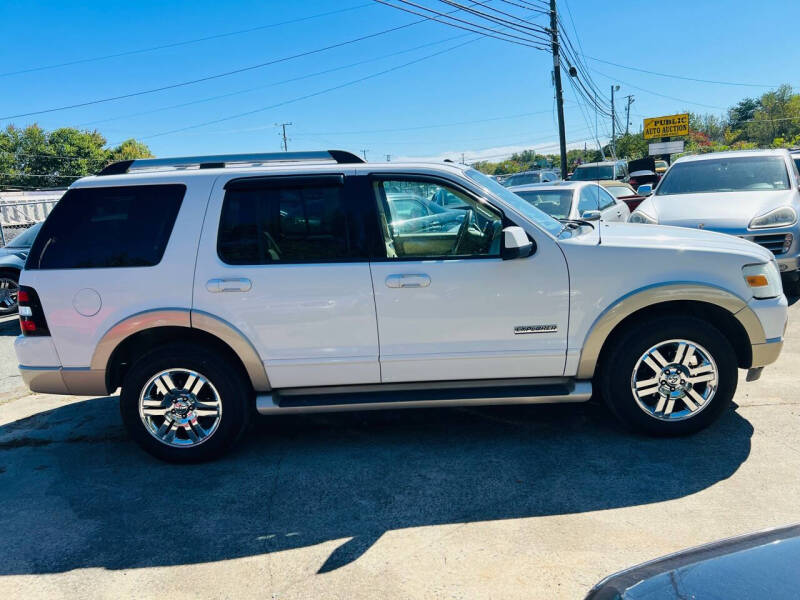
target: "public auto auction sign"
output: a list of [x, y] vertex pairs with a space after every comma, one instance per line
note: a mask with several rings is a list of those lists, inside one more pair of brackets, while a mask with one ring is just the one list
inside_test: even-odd
[[674, 115], [644, 119], [644, 128], [643, 130], [645, 139], [652, 139], [677, 136], [687, 136], [689, 133], [689, 114], [678, 114]]

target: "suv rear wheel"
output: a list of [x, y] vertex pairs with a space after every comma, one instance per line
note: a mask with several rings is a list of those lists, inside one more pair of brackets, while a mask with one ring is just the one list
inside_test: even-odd
[[196, 462], [214, 459], [226, 452], [241, 436], [248, 425], [253, 393], [248, 383], [237, 367], [225, 358], [198, 347], [181, 343], [162, 347], [144, 356], [134, 363], [124, 378], [120, 400], [121, 415], [126, 428], [132, 438], [149, 453], [163, 460], [174, 462]]
[[654, 435], [683, 435], [701, 430], [716, 420], [729, 405], [736, 390], [738, 373], [736, 356], [729, 342], [721, 332], [706, 321], [693, 317], [662, 317], [637, 324], [618, 338], [604, 359], [599, 377], [603, 398], [616, 416], [631, 429]]

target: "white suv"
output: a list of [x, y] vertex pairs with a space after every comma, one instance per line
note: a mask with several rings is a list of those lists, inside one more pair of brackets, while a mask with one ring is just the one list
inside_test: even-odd
[[788, 309], [772, 253], [754, 243], [715, 233], [667, 227], [555, 220], [478, 171], [452, 164], [370, 164], [345, 151], [124, 161], [74, 183], [42, 227], [22, 273], [19, 297], [22, 334], [15, 345], [23, 378], [34, 392], [106, 396], [121, 387], [121, 414], [130, 435], [148, 451], [165, 460], [184, 462], [217, 457], [242, 435], [254, 410], [264, 414], [440, 406], [587, 401], [596, 387], [615, 414], [631, 428], [654, 434], [685, 434], [709, 425], [728, 406], [737, 386], [737, 368], [746, 368], [752, 380], [780, 354]]

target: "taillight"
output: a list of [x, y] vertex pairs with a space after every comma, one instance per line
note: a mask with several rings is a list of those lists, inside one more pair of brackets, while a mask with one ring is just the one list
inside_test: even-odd
[[18, 298], [20, 325], [21, 331], [24, 336], [49, 336], [50, 334], [42, 306], [37, 293], [33, 288], [26, 286], [20, 286], [17, 298]]

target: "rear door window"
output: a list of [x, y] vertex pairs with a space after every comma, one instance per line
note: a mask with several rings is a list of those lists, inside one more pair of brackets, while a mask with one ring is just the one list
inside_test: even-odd
[[26, 264], [26, 269], [71, 269], [141, 267], [154, 266], [161, 261], [187, 187], [180, 184], [164, 185], [122, 186], [72, 189], [65, 194], [55, 207], [37, 235]]
[[217, 245], [218, 255], [223, 262], [234, 265], [254, 265], [278, 263], [297, 263], [366, 260], [366, 253], [362, 243], [355, 243], [346, 201], [342, 176], [294, 178], [283, 180], [279, 177], [267, 178], [261, 182], [243, 180], [230, 182], [224, 198], [219, 226]]

